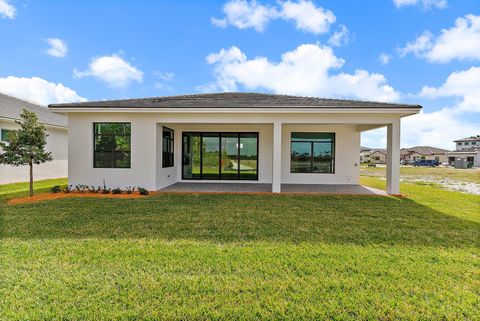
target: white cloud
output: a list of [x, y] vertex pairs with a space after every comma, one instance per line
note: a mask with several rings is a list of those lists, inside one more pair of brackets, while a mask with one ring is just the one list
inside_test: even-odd
[[[477, 135], [480, 127], [480, 118], [478, 117], [480, 113], [480, 67], [473, 67], [468, 70], [453, 72], [440, 87], [430, 87], [424, 86], [417, 97], [432, 99], [437, 99], [447, 97], [453, 97], [457, 100], [449, 106], [443, 108], [432, 112], [427, 112], [423, 111], [417, 115], [407, 117], [402, 120], [402, 146], [428, 145], [450, 149], [455, 148], [452, 140], [473, 135]], [[362, 144], [369, 146], [378, 147], [385, 146], [385, 130], [375, 130], [362, 135]]]
[[[462, 118], [453, 108], [445, 108], [432, 112], [427, 112], [421, 111], [419, 114], [403, 118], [401, 122], [402, 131], [401, 142], [401, 147], [426, 146], [431, 146], [451, 150], [455, 148], [453, 140], [477, 134], [480, 127], [480, 123]], [[382, 128], [362, 133], [361, 145], [374, 148], [386, 148], [386, 128]]]
[[407, 117], [402, 120], [402, 146], [407, 146], [424, 145], [438, 147], [448, 149], [454, 149], [454, 145], [453, 140], [473, 135], [478, 132], [479, 122], [471, 121], [460, 116], [454, 108], [445, 108], [429, 113], [424, 111], [417, 115]]
[[433, 45], [432, 41], [433, 35], [429, 32], [427, 31], [423, 33], [413, 42], [408, 42], [405, 47], [401, 48], [398, 49], [399, 55], [404, 58], [407, 54], [412, 53], [416, 55], [417, 56], [423, 55], [427, 50], [431, 49]]
[[241, 0], [232, 0], [224, 5], [223, 10], [225, 16], [223, 19], [211, 18], [212, 23], [217, 26], [225, 28], [229, 25], [235, 26], [240, 29], [253, 28], [261, 33], [272, 18], [273, 20], [278, 14], [274, 8], [264, 5], [258, 4], [255, 0], [251, 1]]
[[259, 4], [254, 0], [250, 1], [244, 0], [231, 0], [224, 5], [223, 10], [225, 17], [221, 19], [215, 18], [211, 18], [211, 22], [216, 26], [224, 28], [230, 25], [234, 26], [240, 29], [253, 28], [260, 32], [264, 31], [269, 22], [276, 19], [281, 19], [294, 22], [297, 29], [316, 34], [322, 34], [328, 32], [330, 25], [334, 23], [336, 19], [334, 14], [330, 10], [326, 10], [320, 7], [316, 7], [312, 1], [308, 0], [291, 1], [279, 2], [278, 6], [274, 7], [272, 6]]
[[78, 95], [74, 90], [67, 87], [60, 83], [52, 83], [38, 77], [30, 77], [32, 78], [9, 76], [4, 78], [0, 78], [0, 92], [42, 105], [46, 105], [52, 103], [66, 103], [71, 102], [86, 101], [86, 99]]
[[44, 40], [50, 45], [50, 48], [46, 50], [46, 53], [51, 56], [59, 58], [62, 58], [66, 56], [68, 50], [66, 42], [58, 38], [48, 38]]
[[165, 81], [169, 81], [173, 80], [173, 79], [175, 75], [173, 72], [168, 72], [154, 71], [153, 74], [160, 79]]
[[426, 32], [416, 39], [414, 43], [409, 43], [403, 48], [399, 50], [400, 55], [404, 56], [409, 53], [413, 53], [418, 56], [425, 58], [431, 62], [442, 63], [446, 63], [455, 59], [462, 60], [480, 60], [480, 17], [470, 14], [463, 17], [457, 18], [454, 26], [448, 29], [443, 29], [439, 35], [435, 36], [428, 32]]
[[412, 6], [419, 4], [424, 5], [422, 6], [426, 9], [434, 8], [441, 9], [447, 8], [448, 4], [447, 0], [393, 0], [394, 4], [397, 7]]
[[4, 18], [15, 19], [16, 15], [16, 8], [12, 5], [10, 4], [8, 0], [0, 0], [0, 16], [2, 16]]
[[160, 81], [155, 82], [154, 88], [157, 90], [164, 91], [173, 92], [173, 88], [170, 85], [166, 84], [170, 82], [174, 79], [175, 75], [173, 72], [168, 72], [154, 71], [153, 73]]
[[378, 60], [382, 65], [386, 65], [390, 62], [391, 58], [391, 55], [385, 53], [381, 53], [378, 58]]
[[74, 77], [81, 78], [88, 76], [92, 76], [106, 83], [113, 88], [120, 88], [128, 86], [132, 82], [142, 82], [144, 73], [135, 67], [118, 55], [107, 56], [97, 57], [92, 60], [89, 65], [89, 69], [85, 71], [78, 71], [74, 69]]
[[277, 93], [299, 95], [303, 95], [365, 99], [383, 101], [396, 101], [400, 98], [400, 94], [388, 85], [383, 75], [369, 72], [364, 70], [356, 70], [353, 74], [343, 73], [332, 74], [331, 70], [341, 69], [345, 61], [335, 56], [331, 48], [327, 46], [322, 46], [315, 44], [303, 44], [293, 50], [283, 54], [280, 62], [271, 62], [265, 57], [257, 57], [250, 60], [238, 47], [232, 47], [207, 56], [207, 63], [214, 65], [215, 82], [205, 85], [198, 89], [205, 91], [236, 91], [239, 85], [249, 90], [259, 90], [263, 89]]
[[337, 31], [329, 38], [328, 43], [333, 46], [340, 46], [348, 43], [349, 39], [349, 31], [347, 27], [343, 25], [341, 25], [339, 31]]
[[480, 112], [480, 67], [471, 67], [470, 69], [463, 71], [453, 72], [440, 87], [434, 87], [424, 86], [419, 94], [420, 97], [432, 99], [444, 97], [456, 97], [461, 99], [455, 109], [459, 111]]
[[[430, 87], [424, 86], [421, 91], [417, 96], [422, 98], [433, 99], [448, 97], [458, 98], [452, 105], [433, 112], [426, 112], [422, 111], [420, 114], [404, 118], [402, 121], [402, 146], [425, 145], [440, 147], [450, 149], [454, 148], [453, 141], [454, 139], [478, 134], [480, 123], [479, 115], [480, 111], [480, 67], [473, 67], [464, 71], [453, 72], [440, 87]], [[369, 134], [371, 138], [374, 135]]]
[[336, 18], [332, 11], [324, 9], [320, 7], [316, 7], [312, 1], [306, 0], [301, 0], [297, 2], [289, 1], [281, 3], [280, 17], [286, 20], [293, 20], [296, 24], [297, 29], [317, 34], [322, 34], [328, 32], [330, 25], [336, 21]]

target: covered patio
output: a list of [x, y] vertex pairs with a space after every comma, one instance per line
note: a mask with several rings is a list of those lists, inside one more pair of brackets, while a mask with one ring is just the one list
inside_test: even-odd
[[323, 98], [250, 93], [216, 93], [204, 94], [50, 105], [55, 111], [69, 114], [69, 147], [69, 173], [69, 184], [101, 185], [105, 180], [110, 187], [142, 186], [150, 190], [258, 192], [284, 192], [344, 194], [377, 194], [359, 185], [360, 167], [360, 141], [362, 132], [387, 126], [386, 193], [395, 195], [399, 193], [400, 131], [401, 118], [418, 113], [422, 106]]
[[[179, 182], [161, 189], [159, 192], [211, 193], [272, 193], [272, 184], [252, 183], [242, 183], [238, 184], [224, 183], [192, 182]], [[356, 195], [378, 195], [387, 196], [388, 194], [381, 190], [360, 185], [348, 184], [281, 184], [281, 193], [302, 193], [325, 194]]]

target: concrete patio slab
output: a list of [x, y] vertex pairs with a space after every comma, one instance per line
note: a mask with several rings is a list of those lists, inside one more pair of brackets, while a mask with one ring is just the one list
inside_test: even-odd
[[[222, 193], [270, 193], [272, 190], [272, 184], [250, 183], [233, 183], [183, 182], [179, 182], [160, 190], [160, 192], [171, 192]], [[387, 193], [381, 190], [360, 185], [338, 185], [316, 184], [281, 184], [281, 193], [305, 193], [351, 195], [382, 195], [387, 196]]]

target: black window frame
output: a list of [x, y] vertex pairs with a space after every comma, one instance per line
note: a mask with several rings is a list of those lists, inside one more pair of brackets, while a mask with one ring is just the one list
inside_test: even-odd
[[[94, 122], [93, 125], [93, 168], [103, 168], [126, 169], [131, 169], [131, 131], [132, 129], [131, 122]], [[129, 157], [129, 166], [115, 166], [115, 153], [121, 153], [115, 150], [115, 146], [116, 145], [112, 144], [112, 151], [100, 151], [102, 153], [111, 153], [111, 166], [101, 166], [97, 165], [96, 154], [100, 152], [96, 150], [96, 138], [99, 136], [110, 136], [114, 141], [116, 136], [124, 136], [124, 137], [128, 136], [130, 141], [129, 147], [129, 151], [121, 151], [124, 153], [128, 153]], [[118, 124], [129, 125], [130, 129], [130, 134], [120, 134], [116, 133], [108, 134], [97, 134], [96, 125], [100, 124]]]
[[[181, 163], [182, 180], [211, 180], [240, 181], [244, 180], [253, 181], [258, 181], [259, 177], [259, 132], [215, 132], [205, 131], [207, 132], [199, 131], [186, 131], [182, 133], [182, 165]], [[238, 144], [240, 144], [240, 140], [242, 135], [255, 135], [256, 139], [256, 154], [257, 158], [256, 167], [256, 174], [254, 178], [242, 178], [240, 174], [240, 166], [238, 166], [237, 178], [233, 179], [228, 179], [222, 178], [221, 164], [222, 146], [222, 135], [237, 135], [238, 139]], [[219, 140], [219, 159], [218, 163], [219, 169], [219, 174], [218, 178], [207, 178], [203, 177], [203, 173], [202, 169], [203, 165], [203, 153], [200, 153], [200, 177], [196, 178], [186, 178], [184, 174], [183, 166], [185, 165], [185, 158], [184, 160], [185, 150], [184, 137], [190, 134], [198, 134], [201, 143], [200, 150], [204, 149], [203, 148], [203, 139], [204, 135], [214, 134], [218, 134]], [[237, 160], [240, 161], [240, 149], [239, 147], [237, 156]]]
[[[336, 132], [291, 132], [290, 135], [290, 174], [335, 174], [336, 168]], [[297, 140], [293, 141], [293, 134], [325, 134], [332, 135], [331, 143], [332, 159], [331, 172], [313, 172], [314, 156], [314, 148], [315, 144], [325, 144], [325, 142], [319, 142], [312, 140], [304, 139], [306, 140]], [[293, 151], [292, 145], [295, 143], [310, 143], [310, 172], [296, 172], [292, 171], [292, 149]]]
[[[170, 168], [175, 166], [174, 153], [175, 148], [174, 147], [174, 141], [175, 141], [174, 137], [175, 133], [174, 130], [165, 126], [162, 126], [162, 168]], [[165, 132], [169, 132], [171, 136], [167, 137], [165, 136]], [[169, 150], [164, 150], [167, 148]]]

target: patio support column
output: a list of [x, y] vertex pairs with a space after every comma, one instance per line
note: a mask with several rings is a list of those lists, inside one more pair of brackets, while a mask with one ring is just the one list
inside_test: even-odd
[[400, 118], [392, 123], [387, 125], [387, 156], [386, 179], [386, 192], [393, 195], [400, 194], [399, 182], [400, 176]]
[[281, 153], [282, 145], [282, 122], [273, 122], [273, 150], [272, 161], [273, 161], [272, 168], [272, 193], [280, 193], [281, 189], [281, 163], [282, 151]]

